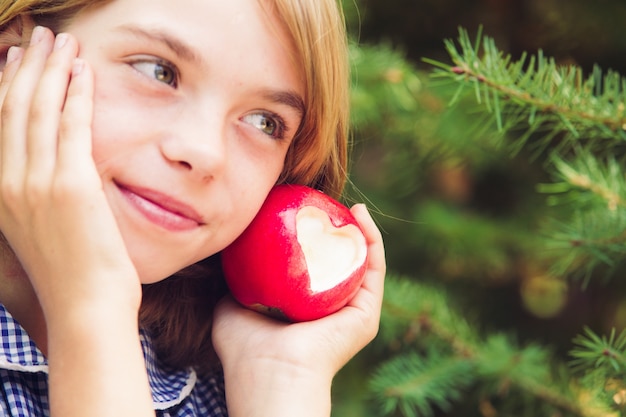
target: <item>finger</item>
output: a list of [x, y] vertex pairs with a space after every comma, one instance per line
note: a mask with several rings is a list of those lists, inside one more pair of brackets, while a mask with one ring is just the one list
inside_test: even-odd
[[364, 204], [357, 204], [351, 210], [364, 233], [368, 247], [368, 265], [366, 278], [372, 275], [375, 279], [364, 280], [364, 287], [376, 294], [382, 295], [384, 284], [384, 276], [386, 272], [386, 264], [384, 246], [382, 235]]
[[19, 66], [24, 54], [23, 48], [17, 46], [13, 46], [8, 49], [5, 65], [2, 72], [2, 76], [0, 80], [0, 107], [4, 99], [7, 91], [11, 81], [13, 78]]
[[49, 30], [38, 26], [33, 32], [31, 40], [31, 45], [26, 51], [18, 69], [10, 84], [3, 103], [2, 112], [2, 163], [3, 175], [10, 175], [10, 181], [23, 181], [24, 174], [27, 163], [27, 146], [26, 139], [29, 123], [31, 101], [38, 81], [43, 71], [47, 57], [52, 49], [53, 35]]
[[73, 62], [78, 52], [78, 45], [74, 38], [67, 34], [63, 33], [56, 36], [53, 50], [46, 62], [45, 68], [40, 78], [32, 100], [29, 116], [29, 122], [27, 140], [28, 165], [27, 170], [29, 184], [42, 184], [49, 180], [56, 164], [58, 134], [61, 115], [66, 98]]
[[[2, 78], [0, 81], [0, 109], [3, 109], [3, 104], [12, 79], [13, 80], [24, 54], [24, 49], [14, 46], [8, 50], [6, 63], [2, 74]], [[0, 171], [2, 168], [1, 164], [2, 158], [2, 151], [5, 140], [1, 140], [0, 145]], [[0, 140], [2, 137], [2, 124], [0, 118]]]
[[89, 175], [91, 180], [99, 179], [92, 156], [92, 132], [93, 110], [94, 78], [92, 69], [84, 60], [77, 58], [73, 61], [71, 78], [60, 124], [58, 150], [58, 171], [74, 174], [77, 168], [84, 175]]

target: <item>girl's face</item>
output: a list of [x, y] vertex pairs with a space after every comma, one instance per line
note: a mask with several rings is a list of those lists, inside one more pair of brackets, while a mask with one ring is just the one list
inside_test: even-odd
[[94, 69], [96, 86], [93, 134], [93, 156], [103, 181], [103, 186], [132, 258], [144, 283], [154, 282], [221, 250], [237, 237], [251, 221], [281, 172], [287, 150], [300, 123], [303, 111], [302, 98], [304, 85], [292, 61], [291, 44], [275, 18], [263, 11], [256, 0], [117, 0], [106, 6], [78, 16], [65, 30], [77, 36], [81, 49], [80, 54]]

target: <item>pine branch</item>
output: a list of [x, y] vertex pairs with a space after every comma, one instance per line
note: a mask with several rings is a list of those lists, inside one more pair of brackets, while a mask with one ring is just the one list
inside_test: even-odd
[[497, 383], [496, 391], [502, 396], [508, 395], [509, 391], [516, 389], [557, 408], [576, 416], [602, 416], [593, 410], [578, 403], [573, 397], [572, 392], [565, 392], [553, 378], [550, 367], [545, 365], [552, 362], [546, 350], [538, 345], [531, 345], [521, 349], [513, 345], [507, 338], [500, 334], [496, 334], [487, 338], [481, 351], [480, 356], [476, 358], [477, 364], [476, 368], [481, 372], [482, 376]]
[[494, 40], [479, 33], [473, 44], [466, 30], [461, 29], [457, 44], [448, 40], [445, 44], [454, 65], [448, 65], [428, 59], [424, 60], [439, 68], [433, 75], [459, 83], [459, 87], [453, 103], [468, 86], [474, 89], [476, 99], [494, 118], [498, 129], [502, 132], [520, 129], [524, 132], [519, 135], [515, 148], [520, 149], [534, 133], [543, 138], [542, 149], [561, 134], [565, 140], [561, 145], [571, 144], [592, 138], [596, 144], [603, 138], [603, 147], [623, 145], [626, 138], [626, 79], [614, 72], [603, 73], [597, 66], [589, 77], [585, 77], [581, 68], [574, 66], [559, 66], [553, 58], [544, 57], [542, 51], [530, 56], [526, 54], [516, 61], [496, 48]]
[[[623, 174], [621, 165], [612, 155], [601, 159], [587, 148], [576, 148], [571, 161], [566, 160], [556, 153], [551, 155], [551, 163], [556, 172], [557, 183], [539, 186], [540, 191], [553, 194], [563, 194], [577, 191], [570, 200], [580, 203], [583, 197], [583, 202], [595, 197], [600, 205], [605, 205], [608, 210], [613, 211], [626, 208], [626, 179]], [[558, 201], [553, 198], [553, 202]]]
[[548, 150], [546, 158], [554, 168], [556, 180], [555, 184], [542, 184], [539, 191], [550, 193], [549, 202], [571, 202], [575, 208], [575, 214], [568, 219], [553, 222], [554, 230], [545, 230], [546, 242], [554, 255], [552, 273], [558, 276], [569, 275], [587, 285], [593, 274], [601, 266], [608, 267], [607, 279], [616, 266], [623, 263], [626, 252], [626, 181], [622, 168], [623, 161], [619, 161], [610, 153], [626, 153], [626, 79], [614, 72], [603, 73], [597, 66], [587, 78], [580, 67], [558, 65], [553, 58], [545, 57], [540, 50], [535, 56], [525, 54], [517, 61], [497, 49], [493, 40], [479, 33], [473, 43], [466, 30], [460, 29], [459, 42], [446, 41], [446, 47], [453, 62], [451, 66], [430, 60], [426, 61], [438, 67], [434, 75], [458, 84], [458, 90], [453, 102], [470, 86], [474, 89], [477, 100], [494, 120], [502, 134], [511, 133], [514, 151], [518, 151], [533, 137], [537, 151]]
[[623, 378], [626, 374], [626, 330], [624, 330], [617, 336], [614, 328], [609, 337], [596, 335], [590, 328], [585, 328], [583, 335], [577, 336], [574, 340], [575, 347], [570, 353], [573, 358], [572, 366], [579, 370], [584, 370], [592, 368], [600, 369], [609, 377], [618, 377]]
[[376, 372], [370, 382], [370, 389], [375, 393], [384, 413], [389, 415], [399, 409], [406, 416], [422, 416], [429, 417], [434, 414], [434, 407], [444, 410], [450, 409], [454, 401], [460, 400], [463, 388], [472, 384], [472, 369], [474, 365], [468, 360], [447, 357], [443, 358], [435, 355], [425, 358], [413, 352], [406, 355], [396, 357], [381, 366]]
[[[510, 390], [523, 393], [532, 401], [538, 401], [575, 416], [584, 417], [598, 417], [603, 414], [581, 403], [569, 389], [567, 379], [560, 383], [545, 364], [553, 363], [547, 350], [535, 345], [519, 348], [502, 334], [494, 334], [482, 340], [460, 315], [456, 313], [442, 291], [429, 286], [391, 277], [387, 281], [381, 330], [391, 327], [396, 335], [404, 335], [399, 339], [411, 349], [408, 354], [400, 354], [382, 365], [376, 372], [370, 387], [386, 415], [398, 409], [406, 416], [431, 416], [436, 407], [446, 409], [470, 384], [488, 387], [493, 396], [507, 396]], [[386, 333], [386, 341], [393, 340]]]
[[570, 364], [573, 370], [582, 374], [580, 385], [593, 395], [603, 399], [605, 404], [610, 404], [624, 412], [626, 408], [626, 330], [622, 330], [618, 336], [614, 328], [608, 336], [600, 336], [589, 328], [585, 328], [584, 333], [574, 338], [573, 342], [575, 346], [569, 353], [573, 358]]
[[[551, 273], [555, 276], [569, 276], [573, 279], [582, 281], [583, 288], [587, 286], [593, 277], [602, 277], [606, 280], [610, 279], [618, 266], [622, 264], [625, 252], [626, 233], [624, 229], [626, 211], [622, 210], [607, 216], [605, 210], [588, 211], [584, 212], [578, 212], [568, 223], [552, 221], [551, 231], [546, 232], [546, 257], [550, 256], [552, 261]], [[599, 272], [601, 267], [606, 268], [602, 276]]]
[[436, 339], [455, 351], [458, 356], [467, 356], [473, 353], [475, 347], [479, 342], [476, 331], [471, 328], [466, 321], [450, 308], [450, 301], [442, 289], [427, 285], [421, 285], [406, 279], [400, 279], [396, 277], [391, 277], [386, 279], [386, 285], [381, 322], [380, 340], [387, 345], [396, 346], [412, 345], [430, 335], [434, 335]]
[[601, 265], [608, 267], [609, 274], [618, 265], [622, 264], [626, 255], [626, 181], [619, 162], [613, 157], [598, 158], [589, 149], [578, 149], [570, 162], [553, 153], [551, 159], [555, 172], [556, 183], [539, 185], [539, 191], [551, 194], [549, 201], [553, 204], [571, 203], [576, 207], [574, 215], [566, 219], [552, 222], [546, 233], [546, 247], [550, 249], [555, 259], [552, 272], [556, 276], [570, 275], [575, 278], [582, 278], [584, 285], [588, 284], [593, 272]]

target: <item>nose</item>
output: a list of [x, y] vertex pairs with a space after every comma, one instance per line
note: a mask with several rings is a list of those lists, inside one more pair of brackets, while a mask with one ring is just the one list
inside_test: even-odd
[[225, 164], [226, 156], [226, 139], [224, 123], [214, 117], [208, 118], [196, 117], [180, 117], [169, 126], [168, 132], [161, 140], [160, 147], [163, 157], [173, 166], [202, 181], [207, 181], [219, 174]]

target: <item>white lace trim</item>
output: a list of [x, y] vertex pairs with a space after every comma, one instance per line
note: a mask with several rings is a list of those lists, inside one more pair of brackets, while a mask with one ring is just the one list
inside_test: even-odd
[[9, 362], [5, 357], [0, 357], [0, 368], [9, 370], [14, 371], [19, 371], [23, 372], [34, 373], [43, 372], [48, 373], [48, 365], [24, 365], [22, 364]]
[[185, 399], [189, 396], [195, 385], [197, 381], [197, 375], [193, 368], [190, 372], [186, 382], [186, 386], [181, 389], [177, 398], [172, 400], [163, 402], [159, 402], [153, 401], [153, 406], [155, 410], [165, 410], [181, 403]]

